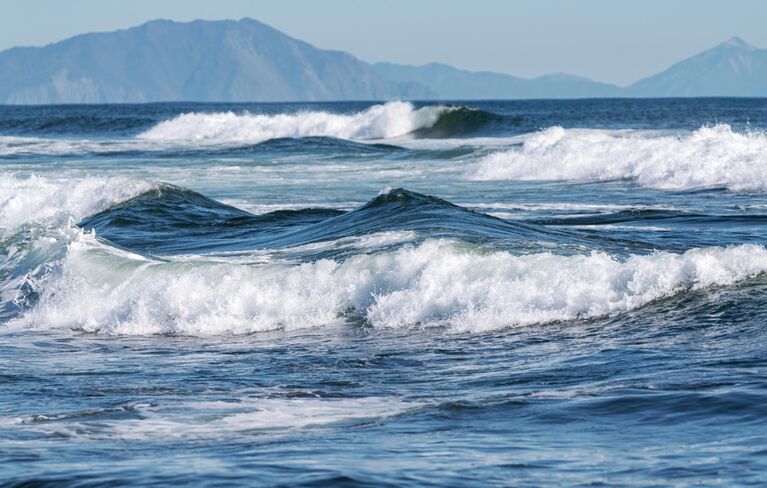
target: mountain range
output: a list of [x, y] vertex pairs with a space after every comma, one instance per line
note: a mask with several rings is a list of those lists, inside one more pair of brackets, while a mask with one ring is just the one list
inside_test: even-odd
[[0, 104], [125, 103], [171, 101], [299, 101], [408, 99], [434, 100], [624, 97], [767, 96], [767, 50], [757, 48], [736, 37], [626, 87], [621, 87], [567, 74], [553, 74], [531, 79], [487, 71], [473, 72], [438, 63], [415, 66], [386, 63], [370, 64], [344, 52], [320, 49], [253, 19], [181, 22], [156, 20], [131, 28], [112, 32], [83, 34], [42, 47], [17, 47], [0, 52]]

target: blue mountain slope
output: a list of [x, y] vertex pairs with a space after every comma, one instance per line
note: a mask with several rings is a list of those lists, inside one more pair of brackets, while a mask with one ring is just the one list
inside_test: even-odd
[[427, 88], [411, 83], [395, 83], [383, 79], [366, 63], [347, 53], [319, 49], [252, 19], [237, 21], [196, 21], [187, 23], [159, 20], [117, 32], [84, 34], [43, 47], [14, 48], [0, 53], [0, 101], [8, 103], [113, 102], [139, 102], [184, 100], [203, 101], [261, 101], [370, 100], [401, 98], [426, 98], [433, 94]]
[[373, 65], [380, 75], [388, 80], [401, 83], [412, 82], [432, 88], [440, 99], [508, 99], [609, 97], [620, 96], [621, 91], [619, 87], [571, 75], [559, 74], [548, 75], [533, 79], [526, 79], [510, 75], [486, 71], [476, 72], [458, 69], [446, 64], [434, 63], [418, 66], [403, 65], [388, 63], [377, 63]]
[[641, 80], [630, 86], [627, 91], [631, 96], [648, 97], [726, 96], [743, 96], [762, 97], [767, 96], [767, 50], [754, 47], [738, 37], [734, 37], [720, 45], [684, 60], [657, 74]]
[[0, 53], [0, 103], [15, 104], [152, 102], [159, 101], [297, 101], [414, 99], [420, 100], [636, 97], [736, 96], [767, 97], [767, 50], [757, 48], [738, 38], [734, 38], [625, 88], [566, 74], [554, 74], [528, 79], [488, 71], [473, 72], [438, 63], [414, 66], [385, 63], [369, 64], [345, 52], [320, 49], [252, 19], [236, 21], [198, 21], [183, 23], [159, 19], [133, 28], [113, 32], [84, 34], [42, 47], [13, 48]]

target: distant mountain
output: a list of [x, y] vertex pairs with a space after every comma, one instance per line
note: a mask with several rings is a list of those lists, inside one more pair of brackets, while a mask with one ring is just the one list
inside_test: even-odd
[[401, 83], [385, 80], [366, 63], [347, 53], [319, 49], [252, 19], [237, 21], [196, 21], [187, 23], [159, 20], [117, 32], [84, 34], [43, 47], [13, 48], [0, 53], [0, 103], [16, 104], [178, 101], [276, 101], [365, 100], [429, 98], [435, 95], [428, 88], [409, 82]]
[[736, 36], [720, 45], [684, 60], [657, 74], [639, 81], [627, 88], [628, 96], [647, 97], [683, 97], [706, 96], [745, 96], [762, 97], [767, 96], [767, 49], [758, 49]]
[[391, 81], [401, 83], [411, 82], [430, 87], [439, 99], [511, 99], [556, 98], [613, 97], [621, 95], [622, 89], [613, 85], [597, 82], [585, 78], [564, 74], [547, 75], [532, 79], [526, 79], [504, 74], [486, 71], [476, 72], [458, 69], [449, 65], [438, 63], [433, 63], [420, 66], [413, 66], [388, 63], [377, 63], [372, 66], [383, 77]]
[[386, 63], [369, 64], [345, 52], [320, 49], [252, 19], [236, 21], [198, 21], [183, 23], [166, 20], [152, 21], [137, 27], [113, 32], [84, 34], [42, 47], [13, 48], [0, 53], [0, 103], [13, 104], [151, 102], [160, 101], [294, 101], [415, 99], [420, 100], [634, 97], [739, 96], [767, 97], [767, 50], [757, 48], [736, 37], [625, 88], [566, 74], [554, 74], [528, 79], [487, 71], [473, 72], [438, 63], [415, 66]]

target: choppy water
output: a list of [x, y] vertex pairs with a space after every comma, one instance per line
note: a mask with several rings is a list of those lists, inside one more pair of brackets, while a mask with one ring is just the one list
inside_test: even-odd
[[224, 105], [178, 104], [111, 106], [0, 107], [0, 479], [9, 484], [93, 484], [486, 485], [758, 485], [767, 482], [767, 298], [767, 100], [705, 99], [701, 100], [598, 100], [406, 104]]

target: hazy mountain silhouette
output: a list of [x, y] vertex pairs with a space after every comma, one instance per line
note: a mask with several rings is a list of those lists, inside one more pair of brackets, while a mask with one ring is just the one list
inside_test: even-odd
[[426, 87], [388, 81], [379, 76], [368, 64], [345, 52], [321, 50], [252, 19], [237, 21], [199, 21], [181, 23], [165, 20], [152, 21], [137, 27], [113, 32], [84, 34], [42, 47], [13, 48], [0, 53], [0, 100], [9, 103], [111, 102], [188, 101], [241, 101], [362, 100], [404, 98], [427, 98], [433, 94]]
[[655, 97], [722, 96], [747, 96], [762, 97], [767, 96], [767, 50], [754, 47], [738, 37], [734, 37], [720, 45], [684, 60], [657, 74], [641, 80], [630, 86], [627, 90], [631, 96]]
[[546, 75], [533, 79], [527, 79], [489, 71], [475, 72], [458, 69], [447, 64], [435, 63], [419, 66], [402, 65], [390, 63], [377, 63], [372, 65], [380, 75], [389, 80], [399, 82], [413, 82], [431, 88], [440, 99], [479, 99], [564, 98], [609, 97], [620, 96], [621, 90], [618, 86], [593, 81], [586, 78], [563, 74]]
[[438, 63], [414, 66], [385, 63], [369, 64], [345, 52], [320, 49], [252, 19], [236, 21], [198, 21], [183, 23], [158, 19], [133, 28], [113, 32], [84, 34], [42, 47], [19, 47], [0, 52], [0, 103], [17, 104], [145, 102], [162, 101], [284, 101], [434, 99], [511, 99], [534, 98], [732, 96], [767, 96], [767, 50], [757, 48], [736, 37], [627, 87], [622, 87], [565, 74], [555, 74], [528, 79], [488, 71], [473, 72]]

